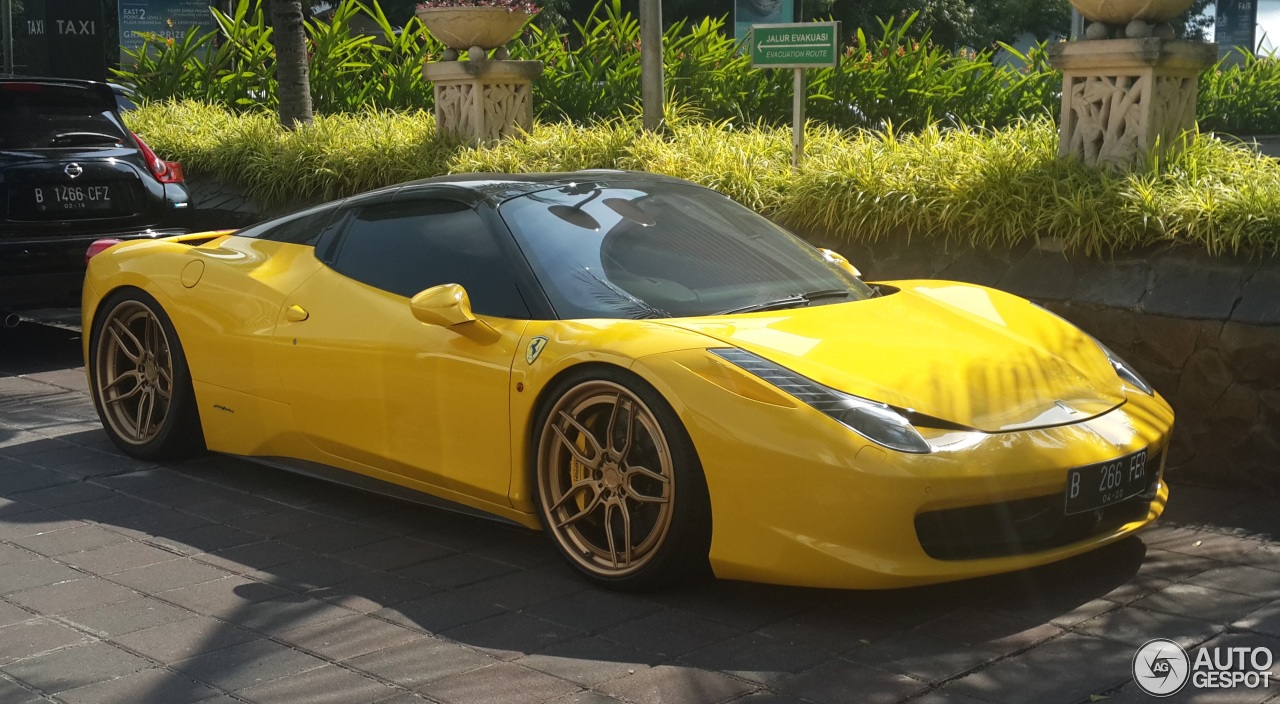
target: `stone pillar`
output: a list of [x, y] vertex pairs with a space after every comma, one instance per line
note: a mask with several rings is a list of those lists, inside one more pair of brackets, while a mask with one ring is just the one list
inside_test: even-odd
[[1176, 148], [1183, 132], [1194, 128], [1199, 72], [1216, 61], [1216, 45], [1196, 41], [1148, 37], [1132, 39], [1101, 39], [1064, 42], [1050, 47], [1050, 64], [1064, 71], [1060, 131], [1060, 156], [1073, 156], [1092, 166], [1122, 167], [1136, 164], [1152, 155], [1161, 156]]
[[538, 61], [483, 60], [427, 62], [423, 68], [424, 79], [434, 82], [435, 110], [438, 130], [476, 143], [490, 143], [531, 131], [533, 126], [532, 97], [532, 81], [542, 74], [543, 63]]

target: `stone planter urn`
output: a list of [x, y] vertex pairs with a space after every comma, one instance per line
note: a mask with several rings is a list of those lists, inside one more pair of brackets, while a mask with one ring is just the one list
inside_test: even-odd
[[1125, 25], [1134, 20], [1140, 20], [1149, 23], [1165, 23], [1173, 20], [1189, 9], [1194, 0], [1070, 0], [1071, 4], [1088, 20], [1114, 25]]
[[[428, 7], [418, 6], [416, 14], [431, 34], [454, 52], [460, 52], [478, 48], [477, 55], [502, 47], [516, 37], [527, 23], [534, 17], [533, 13], [501, 7]], [[468, 57], [474, 60], [484, 58], [478, 55]], [[456, 58], [456, 53], [450, 58]]]
[[[419, 5], [415, 12], [431, 34], [448, 47], [439, 61], [423, 63], [423, 77], [434, 84], [435, 112], [438, 131], [474, 143], [491, 143], [504, 138], [517, 138], [533, 129], [532, 81], [542, 74], [543, 64], [539, 61], [511, 61], [504, 45], [512, 40], [536, 13], [527, 6], [470, 6], [434, 7]], [[458, 60], [461, 51], [467, 51], [467, 62]]]
[[1175, 38], [1171, 22], [1188, 9], [1193, 0], [1069, 0], [1090, 23], [1082, 40], [1059, 43], [1050, 47], [1050, 64], [1063, 71], [1059, 156], [1076, 158], [1091, 166], [1126, 168], [1172, 153], [1179, 148], [1184, 133], [1194, 128], [1199, 72], [1214, 63], [1218, 50], [1214, 44]]

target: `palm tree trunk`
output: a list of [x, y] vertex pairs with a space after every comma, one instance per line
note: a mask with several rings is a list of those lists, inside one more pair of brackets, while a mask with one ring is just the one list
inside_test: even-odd
[[281, 124], [287, 129], [294, 129], [298, 124], [311, 125], [313, 116], [309, 80], [309, 69], [301, 0], [271, 0], [271, 19], [277, 58], [277, 74], [279, 98], [279, 116]]

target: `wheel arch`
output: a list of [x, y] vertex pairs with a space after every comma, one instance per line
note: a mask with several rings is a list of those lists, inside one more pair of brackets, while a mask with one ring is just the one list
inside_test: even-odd
[[539, 447], [548, 413], [563, 396], [585, 382], [600, 380], [628, 387], [664, 427], [673, 451], [680, 451], [692, 464], [686, 465], [692, 472], [685, 477], [694, 481], [686, 485], [684, 492], [699, 507], [693, 515], [699, 517], [679, 530], [689, 548], [682, 548], [675, 564], [681, 565], [681, 569], [673, 571], [663, 567], [664, 577], [646, 577], [636, 588], [619, 582], [612, 588], [627, 589], [666, 585], [677, 572], [689, 577], [710, 576], [708, 559], [714, 522], [708, 488], [700, 455], [682, 413], [683, 404], [671, 395], [671, 387], [640, 370], [649, 371], [631, 359], [628, 365], [594, 359], [573, 364], [557, 371], [539, 390], [531, 407], [528, 424], [521, 436], [525, 451], [521, 476], [529, 488], [527, 496], [541, 524], [543, 520], [539, 503], [540, 481], [538, 477]]
[[516, 507], [526, 510], [536, 511], [532, 489], [536, 485], [537, 443], [543, 413], [556, 397], [556, 392], [567, 378], [594, 369], [619, 372], [650, 388], [669, 406], [683, 426], [683, 430], [689, 437], [690, 447], [701, 463], [701, 455], [687, 428], [685, 406], [669, 387], [642, 365], [636, 365], [633, 360], [626, 365], [611, 361], [602, 361], [598, 358], [578, 361], [559, 370], [541, 386], [533, 402], [526, 423], [519, 436], [523, 454], [521, 466], [516, 468], [525, 491], [514, 492], [530, 501], [528, 507]]
[[104, 315], [104, 304], [113, 298], [133, 292], [140, 293], [153, 299], [169, 318], [176, 334], [178, 334], [177, 327], [172, 315], [167, 314], [172, 304], [170, 300], [153, 286], [147, 286], [148, 281], [142, 277], [121, 277], [114, 280], [109, 287], [99, 290], [100, 282], [94, 285], [94, 299], [82, 301], [82, 343], [84, 350], [84, 359], [87, 366], [90, 361], [90, 351], [92, 343], [92, 336], [102, 315]]
[[556, 392], [564, 383], [566, 379], [578, 374], [585, 374], [594, 369], [625, 373], [647, 383], [649, 382], [626, 366], [604, 361], [591, 360], [574, 363], [556, 372], [541, 388], [535, 398], [523, 438], [525, 450], [525, 465], [521, 470], [523, 476], [530, 486], [536, 486], [537, 441], [543, 415], [548, 407], [556, 399]]
[[[85, 313], [81, 323], [88, 322], [88, 329], [81, 334], [85, 342], [85, 370], [95, 408], [111, 440], [128, 455], [143, 459], [178, 459], [193, 456], [206, 449], [201, 422], [182, 342], [164, 300], [145, 287], [125, 283], [113, 287], [95, 301], [93, 311]], [[107, 324], [107, 317], [131, 301], [145, 309], [159, 328], [157, 340], [164, 340], [171, 382], [165, 414], [157, 424], [157, 433], [139, 445], [129, 445], [119, 436], [119, 428], [109, 422], [107, 408], [110, 401], [105, 398], [98, 378], [103, 330]], [[149, 427], [152, 422], [155, 402], [145, 415]], [[140, 378], [136, 388], [142, 388], [144, 383]], [[138, 417], [143, 419], [144, 415], [139, 406]], [[159, 384], [153, 378], [151, 384]]]

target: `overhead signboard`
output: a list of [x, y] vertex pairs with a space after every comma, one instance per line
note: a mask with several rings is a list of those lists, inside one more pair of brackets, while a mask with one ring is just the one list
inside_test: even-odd
[[754, 68], [823, 68], [836, 66], [839, 53], [839, 31], [837, 22], [774, 24], [753, 25], [749, 39], [751, 63]]
[[1238, 56], [1237, 47], [1252, 54], [1257, 47], [1255, 43], [1257, 22], [1258, 0], [1220, 0], [1216, 6], [1215, 36], [1220, 58], [1233, 54]]
[[734, 22], [735, 38], [740, 44], [745, 42], [752, 25], [788, 22], [793, 22], [796, 18], [794, 10], [795, 0], [734, 0]]
[[103, 19], [101, 0], [26, 0], [14, 22], [16, 38], [21, 47], [18, 58], [18, 67], [23, 74], [96, 80], [105, 80], [107, 71], [104, 39], [106, 34]]
[[119, 0], [118, 4], [120, 53], [122, 65], [133, 63], [124, 50], [137, 51], [143, 44], [143, 34], [153, 34], [165, 39], [179, 39], [193, 26], [204, 34], [216, 28], [210, 9], [210, 0]]

